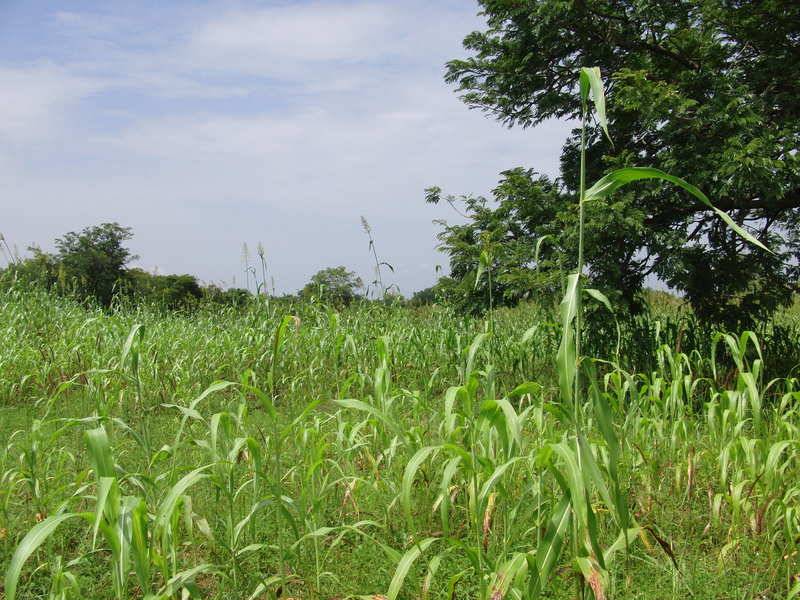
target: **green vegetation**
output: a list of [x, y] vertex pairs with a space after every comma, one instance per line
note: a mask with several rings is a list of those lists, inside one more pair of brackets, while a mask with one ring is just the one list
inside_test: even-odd
[[[123, 244], [134, 236], [130, 228], [114, 223], [104, 223], [98, 226], [87, 227], [80, 234], [71, 232], [55, 242], [59, 252], [54, 255], [43, 252], [39, 247], [33, 246], [28, 249], [34, 256], [23, 258], [13, 253], [0, 233], [0, 247], [8, 264], [5, 269], [0, 269], [0, 274], [17, 280], [22, 284], [77, 298], [109, 309], [115, 301], [121, 302], [132, 301], [151, 304], [167, 310], [192, 310], [209, 303], [243, 306], [251, 296], [250, 278], [252, 274], [259, 298], [271, 298], [267, 290], [265, 253], [261, 242], [257, 247], [261, 270], [261, 282], [255, 267], [250, 266], [250, 253], [246, 242], [243, 246], [242, 257], [245, 267], [247, 288], [225, 287], [216, 284], [202, 285], [194, 275], [162, 275], [137, 268], [126, 268], [130, 262], [137, 259]], [[363, 287], [363, 281], [354, 273], [341, 266], [320, 270], [299, 293], [304, 299], [313, 297], [339, 305], [347, 305], [357, 299]], [[382, 298], [392, 286], [385, 287], [380, 277], [380, 265], [391, 266], [377, 261], [373, 242], [370, 235], [370, 248], [376, 258], [376, 271], [378, 279], [374, 282]], [[370, 234], [368, 225], [362, 217], [365, 230]]]
[[[564, 80], [530, 77], [506, 52], [536, 70], [540, 57], [513, 55], [522, 40], [528, 53], [548, 39], [564, 63], [574, 58], [567, 34], [589, 39], [598, 19], [608, 39], [642, 28], [626, 59], [644, 74], [638, 92], [669, 75], [675, 88], [650, 90], [657, 99], [678, 97], [682, 112], [695, 109], [691, 73], [721, 78], [710, 99], [717, 100], [738, 76], [754, 87], [760, 80], [755, 67], [780, 49], [758, 30], [778, 9], [768, 2], [758, 14], [711, 2], [688, 9], [682, 4], [639, 12], [590, 4], [574, 15], [570, 4], [531, 1], [527, 9], [503, 0], [486, 4], [492, 31], [467, 38], [481, 58], [451, 63], [451, 77], [472, 91], [466, 98], [513, 122], [576, 112], [581, 116], [580, 142], [565, 152], [581, 166], [572, 173], [577, 198], [565, 209], [568, 194], [530, 173], [510, 172], [530, 194], [521, 206], [512, 190], [496, 212], [468, 199], [475, 222], [446, 230], [441, 239], [454, 262], [454, 279], [436, 292], [417, 296], [415, 303], [352, 301], [362, 281], [342, 267], [320, 271], [296, 300], [243, 293], [239, 305], [202, 303], [185, 277], [158, 282], [159, 305], [120, 295], [106, 302], [82, 280], [68, 292], [61, 276], [40, 286], [18, 276], [20, 267], [50, 273], [51, 259], [41, 253], [0, 278], [0, 397], [2, 448], [0, 463], [0, 567], [5, 573], [3, 597], [79, 598], [477, 598], [481, 600], [556, 598], [793, 598], [800, 595], [800, 412], [798, 307], [774, 313], [791, 299], [790, 288], [752, 309], [754, 298], [790, 281], [785, 263], [793, 254], [792, 219], [775, 211], [795, 193], [792, 167], [772, 197], [754, 183], [748, 207], [733, 182], [722, 212], [695, 186], [655, 168], [630, 167], [630, 158], [651, 157], [636, 137], [666, 136], [658, 158], [680, 167], [671, 123], [641, 115], [619, 70], [614, 86], [623, 111], [608, 119], [599, 68], [581, 68], [579, 109], [558, 94]], [[653, 271], [660, 274], [669, 249], [688, 278], [673, 281], [693, 302], [641, 291], [641, 274], [629, 279], [643, 246], [602, 239], [602, 229], [624, 234], [634, 204], [631, 193], [644, 198], [632, 237], [645, 242]], [[734, 281], [717, 298], [697, 288], [697, 256], [713, 256], [717, 268], [757, 264], [763, 267], [745, 287]], [[708, 244], [676, 249], [645, 230], [655, 198], [683, 198], [665, 211], [684, 215], [668, 222], [669, 244], [684, 244], [700, 231]], [[608, 161], [617, 168], [602, 176], [595, 163], [613, 122], [636, 150]], [[776, 141], [793, 122], [792, 105], [762, 96], [760, 122], [770, 117]], [[68, 245], [70, 233], [60, 247], [59, 274], [68, 256], [94, 257], [95, 245]], [[713, 136], [728, 122], [720, 116], [686, 125]], [[772, 174], [795, 159], [794, 149], [763, 167]], [[639, 186], [645, 179], [666, 182], [686, 196]], [[385, 291], [369, 226], [364, 219], [382, 300]], [[715, 330], [712, 322], [752, 323], [758, 330]], [[546, 212], [550, 228], [569, 212], [567, 235], [541, 228]], [[608, 275], [612, 298], [587, 284]], [[548, 91], [527, 108], [522, 99], [539, 85]], [[544, 25], [530, 20], [531, 9], [546, 9]], [[546, 290], [535, 303], [521, 291], [528, 288]], [[242, 260], [260, 287], [245, 244]], [[710, 319], [712, 305], [725, 310], [723, 319]], [[83, 301], [88, 295], [102, 301], [103, 310]], [[162, 310], [170, 302], [193, 311]], [[619, 121], [634, 106], [633, 124]], [[428, 199], [439, 202], [441, 190], [431, 188]], [[116, 245], [129, 232], [116, 226]]]
[[[561, 337], [553, 314], [528, 303], [494, 312], [494, 335], [486, 336], [486, 323], [438, 306], [412, 310], [382, 303], [362, 304], [342, 312], [316, 302], [269, 308], [254, 297], [242, 308], [208, 305], [190, 313], [165, 313], [145, 304], [121, 305], [109, 312], [86, 307], [73, 300], [6, 283], [0, 304], [2, 328], [0, 491], [0, 572], [6, 573], [5, 598], [17, 597], [97, 598], [194, 595], [205, 598], [327, 598], [376, 593], [413, 598], [529, 597], [541, 586], [554, 598], [603, 589], [604, 597], [637, 598], [787, 596], [796, 584], [795, 544], [800, 530], [798, 498], [798, 383], [794, 377], [766, 378], [765, 365], [778, 363], [756, 336], [711, 335], [694, 348], [702, 329], [683, 308], [662, 300], [642, 331], [622, 330], [621, 369], [600, 361], [584, 361], [577, 437], [568, 405], [559, 399], [559, 375], [555, 359]], [[775, 322], [796, 366], [800, 319], [795, 308]], [[585, 330], [584, 346], [600, 359], [613, 360], [615, 335]], [[571, 525], [568, 496], [582, 519]]]
[[344, 266], [325, 268], [312, 276], [311, 280], [300, 292], [301, 298], [310, 298], [315, 297], [323, 301], [332, 303], [339, 306], [348, 305], [357, 297], [359, 291], [363, 286], [362, 280], [353, 272], [347, 271]]
[[[609, 82], [608, 124], [615, 137], [612, 145], [597, 121], [586, 129], [586, 177], [598, 181], [607, 171], [639, 164], [675, 174], [699, 187], [714, 204], [772, 250], [771, 254], [746, 243], [694, 196], [668, 185], [637, 183], [603, 201], [586, 205], [585, 227], [580, 228], [576, 198], [580, 185], [581, 138], [579, 129], [567, 141], [561, 154], [561, 178], [555, 182], [526, 167], [506, 170], [494, 193], [496, 207], [481, 198], [466, 198], [469, 224], [445, 226], [441, 240], [450, 257], [455, 281], [446, 284], [458, 286], [469, 271], [474, 278], [486, 234], [494, 246], [496, 298], [512, 305], [521, 296], [557, 290], [561, 269], [575, 269], [579, 230], [583, 231], [591, 285], [635, 312], [646, 277], [652, 274], [687, 296], [699, 318], [733, 330], [750, 328], [792, 300], [798, 280], [798, 209], [800, 205], [800, 87], [800, 6], [797, 2], [719, 0], [644, 2], [639, 0], [563, 2], [559, 0], [480, 0], [488, 28], [468, 34], [463, 43], [472, 56], [448, 63], [447, 80], [457, 84], [464, 103], [492, 114], [505, 125], [529, 126], [554, 117], [580, 119], [582, 106], [577, 93], [580, 67], [598, 65]], [[439, 200], [442, 191], [432, 187], [428, 200]], [[553, 238], [538, 246], [543, 236]]]
[[121, 226], [116, 223], [105, 223], [99, 226], [89, 227], [79, 233], [69, 232], [63, 238], [56, 240], [59, 280], [65, 285], [69, 285], [81, 298], [93, 298], [105, 306], [109, 306], [115, 294], [115, 287], [126, 284], [127, 276], [126, 265], [139, 257], [132, 255], [122, 244], [133, 237], [130, 228]]

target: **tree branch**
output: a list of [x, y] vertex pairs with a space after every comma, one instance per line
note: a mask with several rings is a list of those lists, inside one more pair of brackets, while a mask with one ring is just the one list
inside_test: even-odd
[[[800, 208], [800, 187], [785, 194], [780, 200], [746, 199], [743, 203], [732, 200], [722, 200], [716, 201], [712, 199], [714, 206], [723, 211], [728, 212], [734, 210], [766, 210], [773, 214]], [[687, 206], [677, 207], [670, 207], [669, 212], [659, 213], [645, 220], [645, 225], [651, 227], [677, 221], [693, 214], [711, 211], [707, 205], [699, 202]]]

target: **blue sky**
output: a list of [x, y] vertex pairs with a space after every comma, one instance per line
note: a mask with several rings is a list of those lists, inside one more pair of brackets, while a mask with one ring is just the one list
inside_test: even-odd
[[359, 217], [369, 221], [379, 259], [394, 266], [383, 278], [407, 296], [436, 282], [436, 265], [447, 266], [447, 257], [436, 250], [437, 219], [459, 220], [450, 207], [425, 204], [424, 189], [436, 184], [449, 194], [489, 195], [503, 170], [523, 165], [554, 176], [568, 126], [554, 121], [531, 130], [509, 129], [459, 102], [454, 87], [443, 83], [445, 61], [466, 55], [460, 43], [469, 31], [484, 28], [477, 3], [467, 0], [366, 0], [193, 2], [0, 0], [0, 233], [25, 256], [32, 243], [53, 252], [55, 238], [91, 225], [115, 221], [134, 230], [128, 247], [141, 258], [134, 265], [158, 273], [191, 273], [206, 283], [246, 286], [242, 250], [245, 242], [254, 258], [260, 241], [277, 294], [298, 290], [321, 268], [343, 265], [367, 282], [374, 280], [374, 261]]

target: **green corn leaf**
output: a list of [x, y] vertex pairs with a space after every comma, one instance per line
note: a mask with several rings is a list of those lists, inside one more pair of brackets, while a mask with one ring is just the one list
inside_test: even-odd
[[98, 428], [85, 431], [84, 436], [89, 459], [96, 477], [98, 481], [104, 477], [116, 478], [116, 472], [109, 441], [105, 430], [102, 426]]
[[193, 585], [195, 577], [201, 573], [217, 572], [217, 570], [213, 565], [205, 563], [181, 572], [177, 574], [168, 581], [163, 590], [167, 596], [175, 596], [180, 589], [184, 588], [188, 590], [194, 599], [195, 596], [192, 592], [192, 588], [197, 589]]
[[422, 600], [428, 600], [430, 588], [433, 582], [442, 560], [448, 553], [447, 549], [446, 551], [440, 553], [433, 557], [428, 563], [428, 569], [422, 585]]
[[12, 557], [5, 579], [5, 600], [14, 600], [23, 565], [28, 558], [57, 528], [62, 522], [75, 517], [93, 517], [92, 513], [83, 514], [79, 513], [65, 513], [63, 514], [50, 516], [34, 526], [25, 536]]
[[[276, 332], [273, 345], [273, 349], [269, 372], [267, 378], [270, 392], [274, 397], [274, 377], [278, 359], [285, 339], [286, 329], [290, 322], [294, 322], [296, 330], [299, 330], [299, 320], [296, 316], [287, 315], [284, 319]], [[274, 413], [274, 408], [269, 412]]]
[[611, 140], [608, 128], [605, 107], [605, 97], [601, 73], [599, 67], [585, 68], [581, 68], [580, 81], [581, 94], [583, 105], [584, 114], [588, 111], [588, 95], [591, 90], [596, 112], [600, 123], [606, 135], [611, 143]]
[[132, 514], [139, 502], [141, 498], [130, 496], [126, 496], [121, 499], [119, 514], [116, 524], [116, 534], [119, 545], [119, 552], [116, 558], [114, 567], [117, 572], [124, 575], [124, 581], [126, 582], [129, 576], [130, 570], [131, 554], [133, 538], [133, 518]]
[[470, 453], [466, 451], [463, 447], [455, 444], [445, 444], [441, 447], [448, 450], [453, 453], [452, 454], [461, 458], [465, 466], [471, 465], [471, 457]]
[[493, 399], [488, 399], [483, 402], [478, 416], [477, 429], [481, 435], [486, 435], [489, 430], [493, 428], [497, 433], [502, 445], [504, 454], [506, 457], [510, 456], [510, 445], [509, 430], [506, 426], [504, 413], [501, 410], [497, 401]]
[[386, 596], [387, 600], [395, 600], [411, 567], [416, 559], [433, 543], [440, 540], [440, 538], [426, 538], [408, 550], [401, 559], [397, 567], [391, 582]]
[[658, 169], [643, 167], [630, 167], [617, 170], [603, 177], [585, 193], [585, 201], [591, 201], [606, 197], [616, 189], [630, 182], [643, 179], [661, 179], [679, 186], [692, 194], [717, 214], [730, 227], [744, 239], [762, 249], [771, 253], [769, 249], [735, 223], [727, 213], [716, 208], [711, 202], [699, 189], [680, 178], [665, 173]]
[[[592, 481], [593, 481], [604, 502], [609, 509], [615, 505], [610, 496], [609, 491], [590, 446], [583, 433], [579, 431], [577, 436], [578, 444], [578, 455], [580, 464], [584, 479], [584, 487], [588, 490]], [[588, 511], [593, 510], [588, 505]]]
[[481, 276], [486, 269], [489, 268], [489, 260], [487, 252], [484, 249], [481, 253], [479, 260], [475, 282], [474, 289], [477, 289], [480, 281]]
[[496, 468], [492, 474], [482, 486], [479, 495], [480, 510], [481, 514], [485, 511], [489, 496], [507, 470], [516, 462], [526, 459], [528, 457], [517, 457], [505, 462]]
[[511, 404], [507, 399], [500, 399], [496, 401], [504, 416], [502, 424], [505, 428], [506, 432], [505, 436], [511, 443], [508, 450], [507, 457], [512, 457], [522, 446], [522, 426], [520, 422], [520, 418]]
[[172, 487], [165, 498], [160, 505], [155, 517], [154, 526], [157, 529], [161, 529], [173, 514], [182, 496], [186, 490], [208, 476], [203, 472], [209, 469], [214, 465], [205, 465], [192, 471], [181, 479]]
[[459, 465], [463, 461], [463, 456], [455, 456], [446, 463], [440, 488], [442, 497], [440, 508], [440, 518], [444, 537], [450, 537], [449, 522], [450, 492], [450, 487], [452, 479]]
[[[590, 476], [583, 469], [582, 459], [579, 448], [573, 448], [567, 440], [557, 444], [550, 444], [555, 453], [559, 455], [562, 459], [566, 469], [566, 483], [570, 492], [571, 500], [576, 516], [582, 523], [585, 522], [585, 517], [587, 509], [584, 492], [587, 486], [587, 481]], [[554, 465], [550, 471], [556, 471]]]
[[[138, 376], [138, 365], [139, 353], [138, 348], [141, 347], [144, 338], [145, 326], [139, 323], [134, 325], [128, 335], [123, 345], [123, 348], [120, 360], [120, 370], [124, 369], [124, 365], [129, 354], [131, 355], [131, 371], [135, 377]], [[138, 333], [139, 340], [135, 351], [133, 348], [134, 341]]]
[[108, 521], [112, 526], [116, 526], [119, 513], [119, 509], [120, 495], [116, 477], [101, 477], [98, 484], [97, 498], [93, 528], [93, 537], [92, 550], [95, 551], [97, 533], [104, 515]]
[[555, 570], [555, 566], [562, 549], [565, 533], [571, 517], [571, 501], [569, 493], [565, 493], [558, 505], [549, 524], [544, 537], [538, 545], [534, 559], [528, 558], [529, 565], [532, 569], [532, 575], [525, 596], [525, 600], [536, 600], [543, 590]]
[[403, 432], [394, 421], [378, 408], [359, 400], [349, 399], [334, 400], [334, 402], [343, 407], [367, 412], [376, 417], [384, 423], [398, 439], [403, 440], [405, 436]]
[[787, 600], [791, 600], [796, 597], [800, 594], [800, 582], [797, 582], [792, 588], [789, 593], [787, 597]]
[[235, 383], [228, 381], [223, 381], [219, 380], [214, 382], [210, 385], [196, 398], [191, 402], [189, 406], [193, 408], [201, 401], [211, 394], [231, 386]]
[[154, 548], [152, 539], [148, 534], [149, 517], [147, 505], [144, 500], [138, 497], [124, 497], [123, 502], [123, 510], [130, 511], [130, 547], [137, 579], [142, 589], [149, 589], [151, 584], [151, 559]]
[[615, 542], [604, 552], [604, 560], [607, 564], [611, 561], [615, 553], [622, 549], [626, 548], [642, 533], [642, 529], [639, 527], [634, 527], [622, 531]]
[[[281, 583], [285, 583], [285, 576], [273, 576], [265, 580], [258, 584], [252, 594], [248, 598], [248, 600], [254, 600], [264, 598], [266, 591], [277, 584]], [[168, 597], [164, 596], [165, 600]]]
[[[465, 377], [465, 385], [475, 369], [475, 365], [477, 354], [480, 349], [483, 342], [485, 341], [489, 334], [485, 333], [480, 333], [475, 336], [468, 349], [466, 366], [464, 375]], [[471, 406], [468, 410], [471, 412]]]
[[165, 404], [161, 404], [161, 408], [170, 409], [176, 409], [184, 415], [184, 421], [189, 419], [193, 419], [199, 421], [204, 422], [205, 420], [201, 413], [195, 409], [191, 407], [187, 407], [179, 405], [173, 404]]
[[144, 451], [146, 455], [150, 456], [150, 451], [145, 439], [140, 433], [132, 428], [119, 418], [114, 417], [110, 419], [113, 423], [132, 436], [140, 448]]
[[511, 397], [522, 395], [535, 395], [541, 392], [543, 388], [540, 383], [532, 382], [526, 382], [517, 386], [512, 392], [508, 394], [510, 398]]
[[505, 598], [512, 581], [524, 576], [527, 572], [528, 566], [525, 553], [516, 552], [510, 560], [506, 561], [494, 574], [492, 578], [490, 589], [491, 594], [490, 598], [497, 598], [501, 599]]
[[439, 446], [424, 447], [417, 451], [408, 463], [404, 475], [402, 485], [402, 499], [407, 522], [412, 537], [416, 544], [416, 530], [413, 517], [411, 498], [413, 485], [417, 471], [421, 465], [429, 455], [440, 450]]
[[468, 391], [463, 387], [457, 386], [452, 386], [447, 389], [445, 396], [444, 409], [444, 422], [445, 430], [448, 440], [452, 438], [457, 429], [458, 415], [455, 407], [456, 401], [460, 396], [465, 397]]
[[559, 374], [559, 385], [563, 401], [570, 407], [573, 405], [573, 385], [575, 374], [576, 357], [575, 352], [574, 335], [572, 324], [576, 317], [580, 300], [580, 274], [574, 273], [568, 277], [567, 291], [561, 302], [562, 330], [562, 339], [557, 354], [557, 363]]
[[587, 550], [591, 550], [590, 554], [594, 554], [599, 565], [604, 571], [606, 568], [603, 553], [599, 543], [599, 537], [597, 529], [597, 522], [595, 513], [591, 503], [591, 499], [587, 488], [585, 498], [588, 509], [587, 512], [587, 519], [585, 531], [585, 543], [588, 543]]

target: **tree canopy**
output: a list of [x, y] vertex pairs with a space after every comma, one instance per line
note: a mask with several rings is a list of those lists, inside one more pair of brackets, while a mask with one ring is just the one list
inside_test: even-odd
[[55, 241], [58, 252], [57, 257], [66, 278], [74, 281], [78, 293], [88, 298], [94, 298], [102, 304], [108, 306], [121, 283], [127, 280], [126, 265], [137, 258], [122, 244], [133, 237], [130, 227], [123, 227], [116, 223], [104, 223], [98, 226], [87, 227], [79, 233], [70, 232]]
[[301, 297], [307, 297], [315, 296], [337, 304], [348, 305], [355, 299], [363, 285], [362, 280], [353, 272], [347, 271], [344, 265], [321, 270], [312, 276], [311, 280], [300, 292]]
[[[593, 282], [630, 303], [649, 274], [684, 292], [700, 316], [733, 327], [746, 325], [789, 301], [798, 281], [800, 192], [800, 4], [778, 0], [480, 0], [489, 28], [468, 34], [463, 43], [473, 56], [448, 62], [446, 80], [456, 84], [465, 104], [488, 112], [507, 126], [532, 126], [550, 118], [578, 118], [581, 106], [577, 91], [581, 66], [600, 66], [606, 80], [608, 117], [613, 146], [596, 126], [588, 132], [587, 172], [590, 183], [611, 169], [627, 166], [652, 166], [692, 182], [733, 219], [774, 251], [772, 255], [747, 244], [695, 198], [673, 187], [651, 183], [635, 184], [588, 209], [587, 257]], [[477, 261], [474, 247], [466, 253], [470, 239], [484, 232], [497, 242], [515, 241], [505, 251], [514, 257], [502, 263], [498, 285], [525, 281], [535, 260], [535, 243], [544, 235], [552, 235], [555, 243], [539, 246], [551, 274], [556, 250], [569, 265], [574, 236], [579, 167], [579, 139], [574, 135], [566, 141], [561, 155], [562, 175], [555, 183], [527, 169], [508, 170], [495, 193], [501, 205], [495, 210], [478, 198], [467, 205], [472, 221], [465, 228], [445, 229], [441, 241], [452, 257], [455, 275]], [[512, 299], [517, 292], [513, 286], [499, 291]]]

